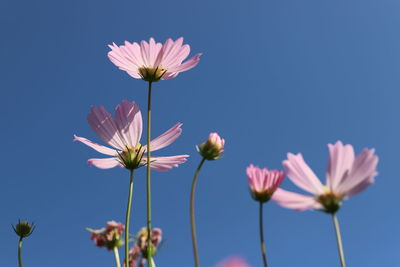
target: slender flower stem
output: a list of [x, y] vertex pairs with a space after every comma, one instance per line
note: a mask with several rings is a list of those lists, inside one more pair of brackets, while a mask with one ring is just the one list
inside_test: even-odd
[[337, 213], [333, 213], [332, 216], [333, 221], [335, 229], [337, 242], [338, 249], [341, 263], [341, 266], [344, 267], [346, 266], [345, 261], [343, 248], [341, 236], [339, 224], [336, 214]]
[[19, 267], [22, 267], [22, 242], [23, 238], [21, 237], [20, 237], [18, 245], [18, 259]]
[[259, 226], [260, 236], [261, 250], [264, 267], [267, 267], [268, 265], [267, 263], [266, 252], [264, 237], [263, 222], [263, 202], [260, 202], [259, 211]]
[[[127, 207], [126, 213], [125, 230], [125, 266], [129, 266], [129, 232], [130, 218], [132, 199], [133, 189], [133, 185], [134, 171], [132, 170], [130, 170], [130, 178], [129, 191]], [[118, 258], [117, 267], [119, 264], [119, 255]], [[116, 252], [117, 254], [118, 252], [118, 251]], [[115, 253], [115, 249], [114, 252]]]
[[120, 259], [118, 249], [117, 247], [114, 247], [113, 252], [114, 250], [114, 255], [116, 263], [116, 267], [120, 267], [121, 266], [120, 263]]
[[150, 156], [151, 150], [150, 146], [151, 138], [151, 101], [152, 87], [152, 83], [150, 80], [148, 87], [148, 95], [147, 118], [147, 180], [146, 178], [147, 184], [147, 230], [148, 234], [147, 243], [148, 244], [147, 248], [148, 266], [151, 267], [152, 265], [151, 240], [151, 167]]
[[202, 166], [205, 161], [205, 158], [203, 157], [197, 168], [193, 179], [191, 191], [190, 202], [190, 212], [191, 224], [192, 240], [194, 257], [195, 263], [195, 267], [199, 267], [199, 261], [197, 244], [196, 229], [195, 221], [194, 206], [194, 198], [195, 194], [196, 184], [200, 170]]

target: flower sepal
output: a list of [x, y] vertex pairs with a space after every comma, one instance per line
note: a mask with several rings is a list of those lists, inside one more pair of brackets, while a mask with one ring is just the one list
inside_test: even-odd
[[120, 152], [116, 152], [118, 153], [118, 158], [123, 166], [129, 170], [133, 170], [138, 168], [142, 166], [143, 165], [142, 160], [144, 152], [144, 151], [141, 144], [138, 144], [135, 148], [131, 148], [128, 146], [126, 146], [126, 149]]
[[29, 222], [27, 221], [22, 221], [18, 220], [18, 223], [15, 227], [13, 226], [14, 231], [20, 238], [24, 238], [30, 236], [33, 232], [35, 228], [35, 227], [34, 223], [29, 224]]
[[208, 140], [205, 142], [196, 147], [197, 151], [206, 159], [209, 160], [216, 160], [221, 158], [221, 154], [224, 152], [224, 148], [225, 140], [220, 137], [217, 133], [210, 133]]

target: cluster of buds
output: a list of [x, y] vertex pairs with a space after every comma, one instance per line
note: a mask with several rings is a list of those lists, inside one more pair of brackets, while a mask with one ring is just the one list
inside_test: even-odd
[[115, 222], [116, 221], [109, 221], [111, 222], [107, 222], [107, 226], [104, 228], [96, 230], [88, 228], [87, 229], [88, 231], [92, 233], [91, 238], [94, 242], [97, 247], [105, 247], [109, 250], [113, 250], [114, 248], [118, 248], [122, 246], [123, 242], [121, 238], [124, 228], [125, 228], [123, 224]]
[[[143, 227], [137, 234], [135, 238], [135, 242], [134, 246], [130, 249], [129, 254], [129, 267], [136, 267], [137, 265], [140, 267], [144, 267], [147, 261], [148, 255], [148, 243], [147, 241], [148, 237], [148, 233], [147, 228]], [[159, 228], [154, 228], [151, 232], [151, 240], [150, 251], [152, 258], [156, 254], [158, 246], [159, 246], [162, 240], [162, 230]], [[125, 266], [125, 263], [122, 265]]]
[[202, 157], [208, 160], [215, 160], [219, 159], [221, 154], [224, 152], [224, 148], [225, 140], [220, 137], [217, 133], [210, 133], [207, 141], [198, 146], [197, 147], [198, 152], [200, 153]]
[[33, 232], [35, 228], [34, 222], [30, 224], [28, 221], [22, 221], [18, 220], [18, 224], [14, 227], [15, 226], [12, 226], [16, 234], [22, 239], [31, 235]]
[[280, 170], [268, 170], [267, 168], [261, 169], [251, 164], [246, 170], [249, 186], [253, 199], [257, 201], [262, 203], [267, 202], [271, 198], [273, 194], [280, 185], [285, 177], [285, 173]]

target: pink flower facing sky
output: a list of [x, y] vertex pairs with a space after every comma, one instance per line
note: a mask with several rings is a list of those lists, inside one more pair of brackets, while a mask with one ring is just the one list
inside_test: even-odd
[[367, 187], [374, 182], [374, 178], [377, 174], [376, 170], [378, 159], [374, 149], [364, 149], [356, 158], [352, 145], [344, 145], [339, 141], [333, 145], [328, 143], [329, 156], [328, 166], [326, 174], [326, 185], [323, 185], [311, 169], [305, 162], [301, 154], [296, 154], [288, 153], [288, 159], [282, 162], [288, 176], [294, 184], [313, 195], [311, 196], [291, 192], [278, 188], [271, 198], [279, 204], [284, 207], [300, 211], [312, 209], [323, 210], [329, 213], [335, 213], [340, 207], [341, 201], [364, 190]]
[[[113, 148], [111, 148], [97, 144], [85, 138], [81, 137], [75, 136], [74, 141], [79, 141], [99, 152], [112, 157], [106, 158], [93, 158], [88, 160], [88, 163], [102, 169], [106, 169], [120, 166], [132, 170], [140, 167], [146, 165], [147, 161], [145, 154], [147, 146], [139, 143], [142, 133], [142, 117], [138, 106], [133, 102], [123, 100], [121, 105], [117, 105], [114, 118], [102, 106], [96, 107], [92, 107], [88, 119], [89, 124], [98, 137]], [[178, 156], [160, 157], [151, 156], [151, 168], [158, 171], [167, 171], [186, 161], [188, 155], [176, 155]], [[163, 148], [174, 142], [181, 134], [182, 130], [181, 128], [182, 124], [178, 123], [170, 129], [158, 137], [151, 141], [151, 151], [155, 151]]]
[[285, 173], [280, 170], [268, 170], [267, 168], [261, 169], [251, 164], [246, 170], [249, 185], [252, 195], [253, 199], [257, 201], [264, 202], [268, 201], [280, 185], [285, 177]]
[[114, 43], [108, 46], [112, 49], [108, 54], [109, 59], [122, 70], [126, 71], [131, 76], [135, 78], [153, 82], [160, 80], [166, 80], [174, 78], [181, 72], [186, 71], [196, 66], [200, 59], [201, 54], [197, 54], [185, 62], [182, 63], [188, 56], [190, 52], [190, 46], [186, 44], [184, 46], [182, 37], [174, 41], [171, 39], [167, 39], [164, 44], [156, 43], [154, 39], [150, 38], [149, 42], [143, 41], [139, 44], [135, 42], [133, 43], [126, 41], [124, 45], [119, 46]]

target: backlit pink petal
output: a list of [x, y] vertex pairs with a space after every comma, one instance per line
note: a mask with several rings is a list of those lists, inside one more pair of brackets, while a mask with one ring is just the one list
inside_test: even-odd
[[184, 63], [179, 65], [175, 65], [175, 66], [168, 69], [167, 73], [181, 72], [186, 71], [192, 68], [193, 68], [199, 63], [200, 59], [201, 53], [197, 54], [195, 56], [188, 60]]
[[250, 265], [245, 262], [242, 258], [235, 256], [233, 257], [231, 257], [218, 264], [216, 267], [250, 267]]
[[136, 147], [140, 140], [142, 132], [142, 118], [141, 113], [138, 106], [134, 102], [130, 102], [126, 100], [122, 100], [122, 105], [117, 105], [115, 116], [115, 120], [118, 130], [131, 148]]
[[[180, 163], [181, 164], [187, 161], [188, 156], [190, 155], [176, 155], [178, 156], [158, 157], [151, 157], [151, 169], [153, 169], [157, 171], [167, 171], [173, 168], [174, 167], [178, 167]], [[143, 158], [143, 161], [145, 165], [147, 163], [146, 158]]]
[[328, 143], [329, 154], [329, 158], [327, 171], [326, 176], [327, 182], [327, 186], [332, 189], [337, 187], [345, 177], [348, 173], [352, 167], [354, 160], [355, 156], [353, 147], [350, 145], [344, 145], [339, 141], [333, 145]]
[[292, 192], [290, 192], [280, 188], [278, 188], [272, 196], [272, 200], [276, 202], [281, 206], [299, 211], [309, 210], [314, 209], [322, 209], [322, 205], [318, 203], [314, 197], [300, 194]]
[[[178, 123], [161, 135], [150, 142], [150, 145], [151, 151], [155, 151], [163, 148], [169, 145], [175, 141], [181, 134], [182, 132], [182, 128], [181, 130], [182, 123]], [[147, 145], [144, 146], [145, 152], [147, 149]]]
[[364, 183], [364, 180], [371, 181], [371, 178], [376, 177], [377, 173], [376, 169], [378, 161], [378, 156], [374, 155], [375, 149], [364, 149], [357, 157], [354, 162], [351, 170], [346, 177], [337, 187], [333, 189], [342, 194], [347, 195], [349, 191], [353, 191], [355, 187], [358, 187], [358, 185]]
[[126, 144], [121, 138], [116, 126], [114, 119], [102, 106], [97, 107], [92, 107], [91, 112], [87, 117], [89, 124], [98, 137], [111, 146], [115, 148], [123, 150]]
[[117, 154], [115, 150], [98, 144], [91, 141], [85, 138], [74, 135], [74, 140], [72, 141], [79, 141], [90, 147], [99, 152], [106, 155], [114, 156]]
[[307, 165], [302, 156], [300, 152], [296, 155], [288, 152], [288, 160], [283, 161], [284, 168], [287, 175], [291, 180], [291, 181], [304, 190], [313, 194], [320, 194], [324, 193], [323, 186], [320, 181], [308, 165]]
[[359, 193], [363, 191], [369, 186], [374, 183], [375, 179], [373, 177], [369, 177], [363, 180], [358, 184], [353, 187], [354, 188], [349, 189], [346, 193], [345, 198], [347, 198], [354, 195]]
[[89, 165], [92, 165], [98, 168], [102, 169], [106, 169], [113, 168], [117, 166], [119, 166], [123, 167], [123, 165], [119, 162], [117, 158], [100, 158], [102, 159], [97, 158], [93, 158], [88, 160]]

